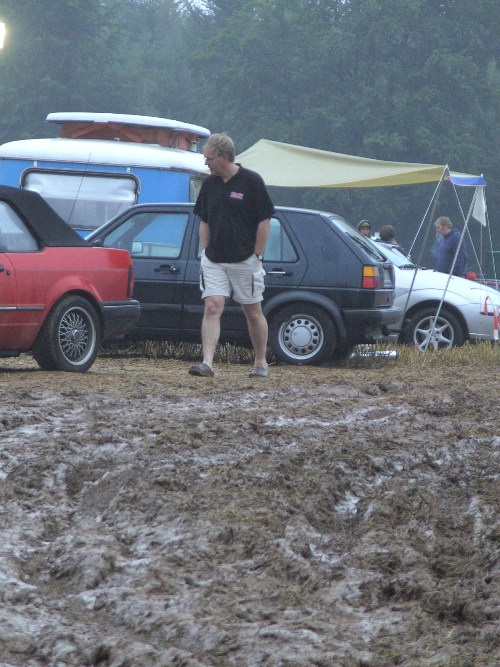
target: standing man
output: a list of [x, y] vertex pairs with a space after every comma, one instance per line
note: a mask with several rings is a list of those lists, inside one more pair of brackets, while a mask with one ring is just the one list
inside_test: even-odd
[[465, 278], [467, 257], [466, 246], [459, 229], [454, 229], [450, 218], [445, 216], [441, 216], [434, 222], [437, 233], [443, 235], [437, 251], [437, 271], [450, 274], [453, 265], [453, 275]]
[[260, 175], [235, 163], [235, 150], [233, 141], [227, 134], [212, 134], [207, 141], [204, 150], [205, 162], [212, 173], [203, 182], [194, 210], [200, 218], [199, 237], [202, 250], [200, 273], [200, 287], [204, 301], [204, 315], [202, 325], [203, 362], [189, 367], [191, 376], [213, 377], [213, 360], [220, 333], [220, 321], [226, 301], [233, 294], [235, 300], [242, 305], [255, 355], [254, 365], [249, 377], [267, 377], [269, 373], [266, 357], [268, 326], [261, 307], [263, 297], [265, 272], [262, 263], [270, 228], [270, 219], [274, 212], [274, 207]]

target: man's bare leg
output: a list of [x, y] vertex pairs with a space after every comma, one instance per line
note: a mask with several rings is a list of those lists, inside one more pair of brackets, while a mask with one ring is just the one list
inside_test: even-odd
[[255, 366], [267, 368], [266, 354], [268, 338], [268, 323], [262, 311], [261, 302], [254, 304], [242, 304], [242, 308], [246, 317], [250, 336], [254, 350], [255, 358]]
[[205, 298], [204, 313], [201, 332], [202, 338], [203, 358], [203, 362], [212, 368], [215, 352], [220, 335], [220, 321], [225, 305], [225, 296], [211, 296]]

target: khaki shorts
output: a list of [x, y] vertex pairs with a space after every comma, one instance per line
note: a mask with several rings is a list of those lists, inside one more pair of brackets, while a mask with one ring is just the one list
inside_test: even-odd
[[200, 269], [200, 287], [203, 299], [209, 296], [223, 296], [228, 299], [232, 294], [235, 301], [244, 305], [257, 303], [263, 300], [265, 271], [260, 260], [254, 255], [241, 262], [235, 263], [214, 263], [202, 253]]

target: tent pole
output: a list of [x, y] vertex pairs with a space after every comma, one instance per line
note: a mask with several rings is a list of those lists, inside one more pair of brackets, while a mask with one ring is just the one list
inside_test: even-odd
[[[467, 222], [464, 228], [464, 234], [467, 230], [467, 235], [475, 258], [479, 268], [479, 274], [481, 278], [485, 278], [482, 265], [483, 256], [482, 254], [483, 246], [483, 241], [482, 228], [481, 231], [481, 250], [480, 257], [478, 257]], [[479, 193], [480, 186], [476, 186], [473, 198], [469, 208], [467, 219], [468, 222], [472, 216], [476, 199]], [[457, 203], [465, 224], [466, 219], [456, 190], [454, 185], [454, 190]], [[486, 218], [485, 223], [488, 228], [490, 248], [493, 253], [493, 245], [491, 235], [491, 231], [489, 228], [489, 222]], [[496, 274], [496, 267], [493, 261], [493, 266]], [[487, 210], [486, 208], [485, 213], [487, 219]], [[494, 261], [494, 256], [492, 256]]]
[[494, 279], [497, 284], [497, 290], [498, 288], [498, 280], [497, 275], [495, 258], [495, 254], [493, 250], [493, 244], [491, 234], [491, 228], [489, 222], [488, 210], [486, 200], [485, 198], [485, 218], [486, 226], [488, 233], [489, 244], [492, 256], [493, 274]]
[[[478, 270], [481, 278], [484, 278], [482, 267], [482, 233], [481, 236], [481, 250], [480, 257], [478, 257], [470, 232], [469, 228], [467, 226], [467, 234], [470, 245], [474, 254], [474, 257], [479, 268]], [[468, 217], [470, 217], [473, 210], [476, 199], [478, 192], [480, 186], [476, 186], [474, 190], [474, 194], [471, 203], [469, 207], [469, 213]], [[465, 224], [465, 215], [454, 184], [453, 185], [457, 204], [462, 216], [462, 220], [463, 220]]]
[[453, 185], [454, 190], [464, 222], [464, 227], [461, 234], [460, 241], [457, 247], [452, 263], [446, 284], [442, 294], [442, 296], [436, 312], [429, 336], [424, 347], [424, 351], [426, 351], [436, 327], [437, 320], [443, 305], [444, 301], [453, 273], [454, 268], [458, 257], [459, 252], [464, 241], [465, 234], [468, 230], [468, 225], [473, 208], [471, 204], [466, 220], [464, 217], [460, 204], [454, 183]]
[[419, 232], [422, 227], [432, 205], [431, 213], [429, 217], [430, 221], [421, 249], [419, 256], [415, 264], [415, 268], [411, 284], [407, 296], [403, 312], [406, 312], [411, 294], [420, 264], [425, 246], [430, 232], [440, 190], [445, 178], [446, 174], [450, 174], [446, 165], [429, 204], [416, 236], [408, 254], [409, 258], [411, 255], [411, 249], [412, 249]]
[[[418, 236], [429, 213], [429, 209], [432, 207], [430, 215], [430, 220], [432, 221], [435, 211], [439, 194], [446, 175], [449, 175], [449, 171], [448, 166], [445, 166], [442, 174], [439, 180], [432, 197], [429, 203], [423, 218], [422, 219], [409, 250], [408, 255], [411, 256], [411, 252]], [[429, 230], [428, 230], [422, 245], [422, 249], [418, 258], [417, 265], [418, 265], [422, 257], [424, 248], [428, 238]]]

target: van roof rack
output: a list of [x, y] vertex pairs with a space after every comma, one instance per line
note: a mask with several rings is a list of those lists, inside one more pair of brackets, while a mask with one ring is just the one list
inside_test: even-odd
[[171, 148], [179, 148], [184, 150], [197, 151], [199, 139], [210, 136], [210, 132], [207, 128], [174, 120], [156, 117], [124, 114], [81, 112], [59, 112], [47, 114], [46, 122], [62, 125], [58, 137], [76, 139], [99, 139], [146, 144], [155, 144]]

